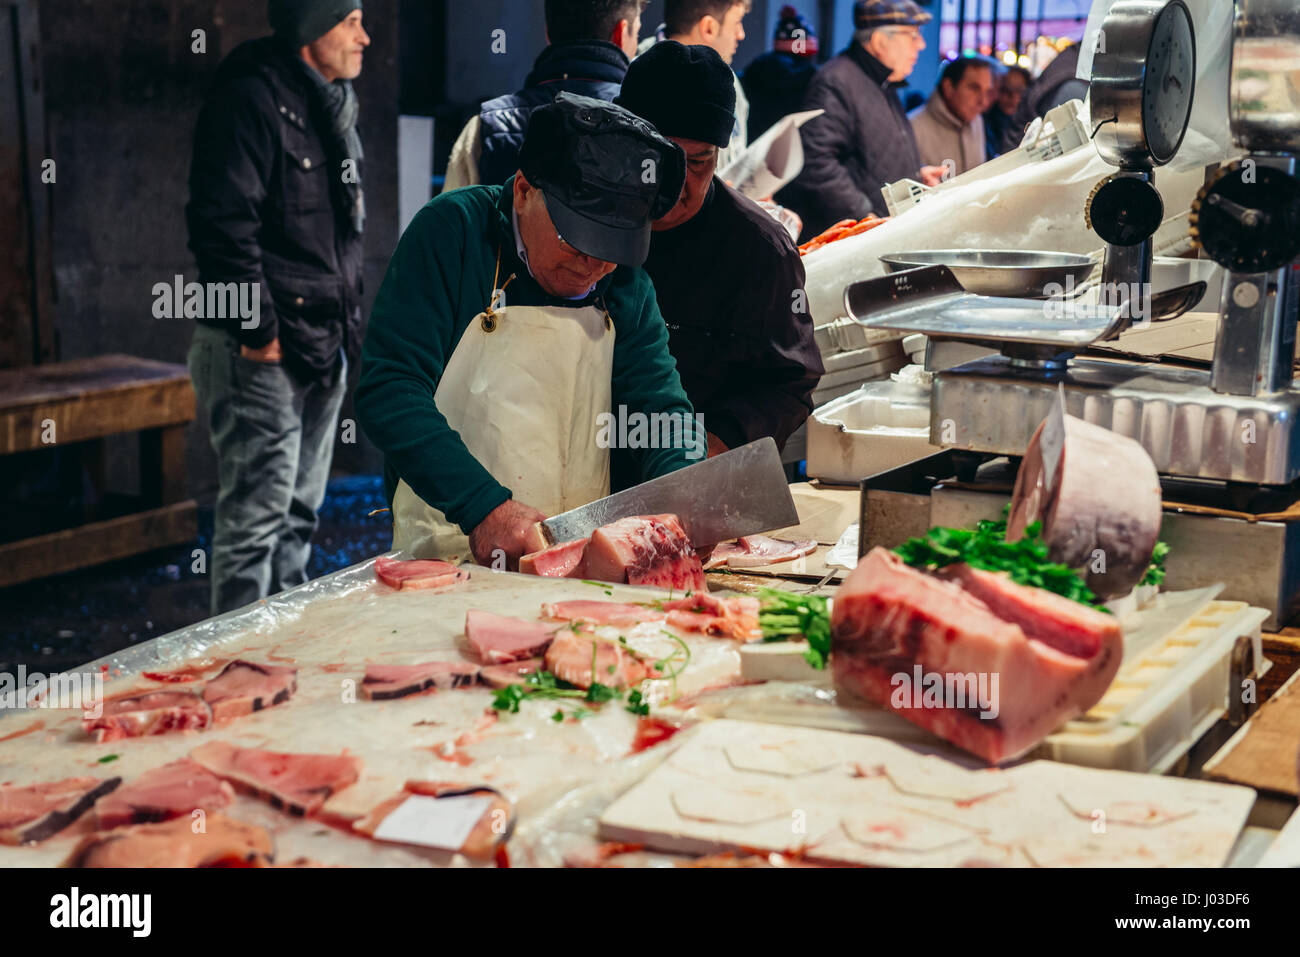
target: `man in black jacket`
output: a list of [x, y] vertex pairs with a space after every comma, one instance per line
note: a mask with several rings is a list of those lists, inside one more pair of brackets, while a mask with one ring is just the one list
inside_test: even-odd
[[941, 182], [943, 167], [922, 165], [913, 130], [896, 92], [912, 71], [924, 44], [919, 27], [932, 18], [911, 0], [859, 0], [854, 6], [855, 35], [847, 50], [828, 62], [811, 81], [802, 110], [824, 109], [826, 113], [800, 128], [805, 160], [801, 174], [775, 198], [800, 215], [804, 223], [804, 241], [843, 219], [861, 219], [869, 214], [888, 215], [881, 188], [886, 184], [905, 178], [919, 179], [930, 187]]
[[197, 395], [206, 413], [220, 472], [211, 563], [213, 613], [225, 612], [305, 581], [310, 542], [327, 481], [348, 361], [355, 361], [360, 346], [363, 200], [356, 96], [349, 81], [360, 74], [363, 52], [370, 41], [362, 25], [361, 0], [269, 0], [269, 18], [275, 35], [239, 45], [221, 64], [196, 126], [186, 219], [201, 281], [209, 289], [238, 289], [255, 308], [232, 318], [225, 309], [199, 316], [188, 364]]
[[533, 109], [550, 102], [562, 91], [609, 101], [616, 95], [631, 57], [635, 56], [641, 24], [641, 12], [650, 0], [546, 0], [545, 12], [548, 46], [540, 53], [521, 91], [487, 100], [465, 126], [451, 149], [443, 192], [469, 185], [501, 185], [519, 169], [519, 154]]
[[[669, 333], [669, 346], [688, 397], [707, 430], [710, 456], [770, 435], [781, 448], [812, 411], [811, 395], [824, 371], [807, 306], [802, 261], [786, 230], [765, 211], [715, 177], [718, 152], [732, 137], [735, 97], [733, 75], [721, 57], [709, 47], [664, 40], [633, 61], [616, 102], [645, 119], [684, 150], [687, 162], [686, 181], [677, 205], [654, 224], [649, 257], [645, 263]], [[614, 461], [614, 486], [626, 484], [617, 456]]]
[[819, 52], [819, 42], [811, 23], [791, 5], [781, 8], [775, 30], [773, 49], [755, 58], [741, 75], [741, 83], [750, 104], [748, 123], [748, 142], [753, 143], [768, 129], [789, 114], [798, 112], [809, 83], [817, 71], [816, 58]]

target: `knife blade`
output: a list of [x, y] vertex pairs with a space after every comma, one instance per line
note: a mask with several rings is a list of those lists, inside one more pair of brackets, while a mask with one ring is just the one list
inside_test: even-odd
[[667, 513], [677, 514], [693, 545], [699, 547], [797, 524], [799, 519], [775, 442], [769, 436], [553, 517], [539, 523], [550, 545], [590, 536], [597, 528], [626, 517]]

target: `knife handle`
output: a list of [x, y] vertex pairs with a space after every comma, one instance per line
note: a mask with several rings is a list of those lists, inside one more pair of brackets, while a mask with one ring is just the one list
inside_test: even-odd
[[526, 537], [526, 549], [525, 554], [530, 554], [550, 547], [553, 543], [546, 528], [541, 522], [535, 523]]

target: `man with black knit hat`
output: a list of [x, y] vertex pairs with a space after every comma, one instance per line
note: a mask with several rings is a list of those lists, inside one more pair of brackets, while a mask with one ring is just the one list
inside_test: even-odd
[[544, 545], [534, 537], [535, 522], [609, 494], [610, 420], [679, 423], [667, 441], [639, 442], [634, 450], [636, 482], [662, 475], [703, 458], [707, 448], [677, 374], [650, 280], [641, 267], [651, 243], [651, 222], [675, 206], [684, 176], [684, 158], [650, 124], [605, 101], [563, 93], [532, 113], [517, 172], [504, 186], [472, 186], [442, 194], [423, 207], [402, 236], [376, 300], [368, 327], [355, 403], [361, 425], [386, 457], [385, 480], [394, 520], [394, 547], [417, 558], [472, 559], [495, 568], [515, 568], [521, 555]]
[[475, 184], [500, 185], [518, 169], [519, 152], [526, 133], [531, 112], [563, 91], [609, 101], [616, 95], [631, 56], [635, 55], [641, 26], [641, 13], [649, 0], [546, 0], [544, 7], [548, 45], [538, 56], [522, 90], [487, 100], [465, 126], [452, 147], [445, 178], [444, 191]]
[[222, 61], [196, 126], [186, 219], [201, 282], [211, 290], [235, 291], [254, 306], [251, 317], [230, 317], [229, 310], [199, 317], [188, 359], [196, 394], [204, 409], [220, 473], [210, 567], [213, 614], [230, 610], [306, 581], [310, 544], [328, 478], [348, 362], [357, 359], [360, 343], [364, 204], [357, 99], [350, 82], [361, 73], [363, 53], [370, 41], [362, 25], [361, 0], [270, 0], [269, 19], [275, 35], [241, 44]]
[[770, 127], [788, 115], [799, 111], [807, 88], [817, 69], [816, 58], [820, 50], [817, 36], [810, 22], [793, 6], [787, 5], [781, 9], [775, 30], [773, 49], [755, 58], [741, 75], [742, 86], [749, 100], [748, 139], [752, 143]]
[[669, 345], [688, 396], [707, 427], [710, 455], [771, 435], [780, 448], [812, 411], [811, 393], [824, 372], [804, 294], [804, 268], [789, 235], [768, 213], [715, 177], [718, 150], [729, 141], [734, 117], [734, 92], [730, 69], [716, 52], [705, 46], [686, 46], [671, 40], [656, 44], [632, 63], [616, 103], [645, 119], [686, 152], [686, 182], [677, 205], [655, 223], [647, 266], [669, 334]]

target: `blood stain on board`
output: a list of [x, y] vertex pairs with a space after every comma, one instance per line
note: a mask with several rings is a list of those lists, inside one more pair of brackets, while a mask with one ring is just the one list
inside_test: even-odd
[[660, 744], [678, 732], [681, 728], [659, 719], [644, 716], [639, 718], [635, 737], [629, 754], [635, 754]]
[[42, 720], [37, 720], [29, 725], [13, 733], [0, 737], [0, 742], [7, 741], [21, 737], [39, 730], [45, 727], [45, 722]]

